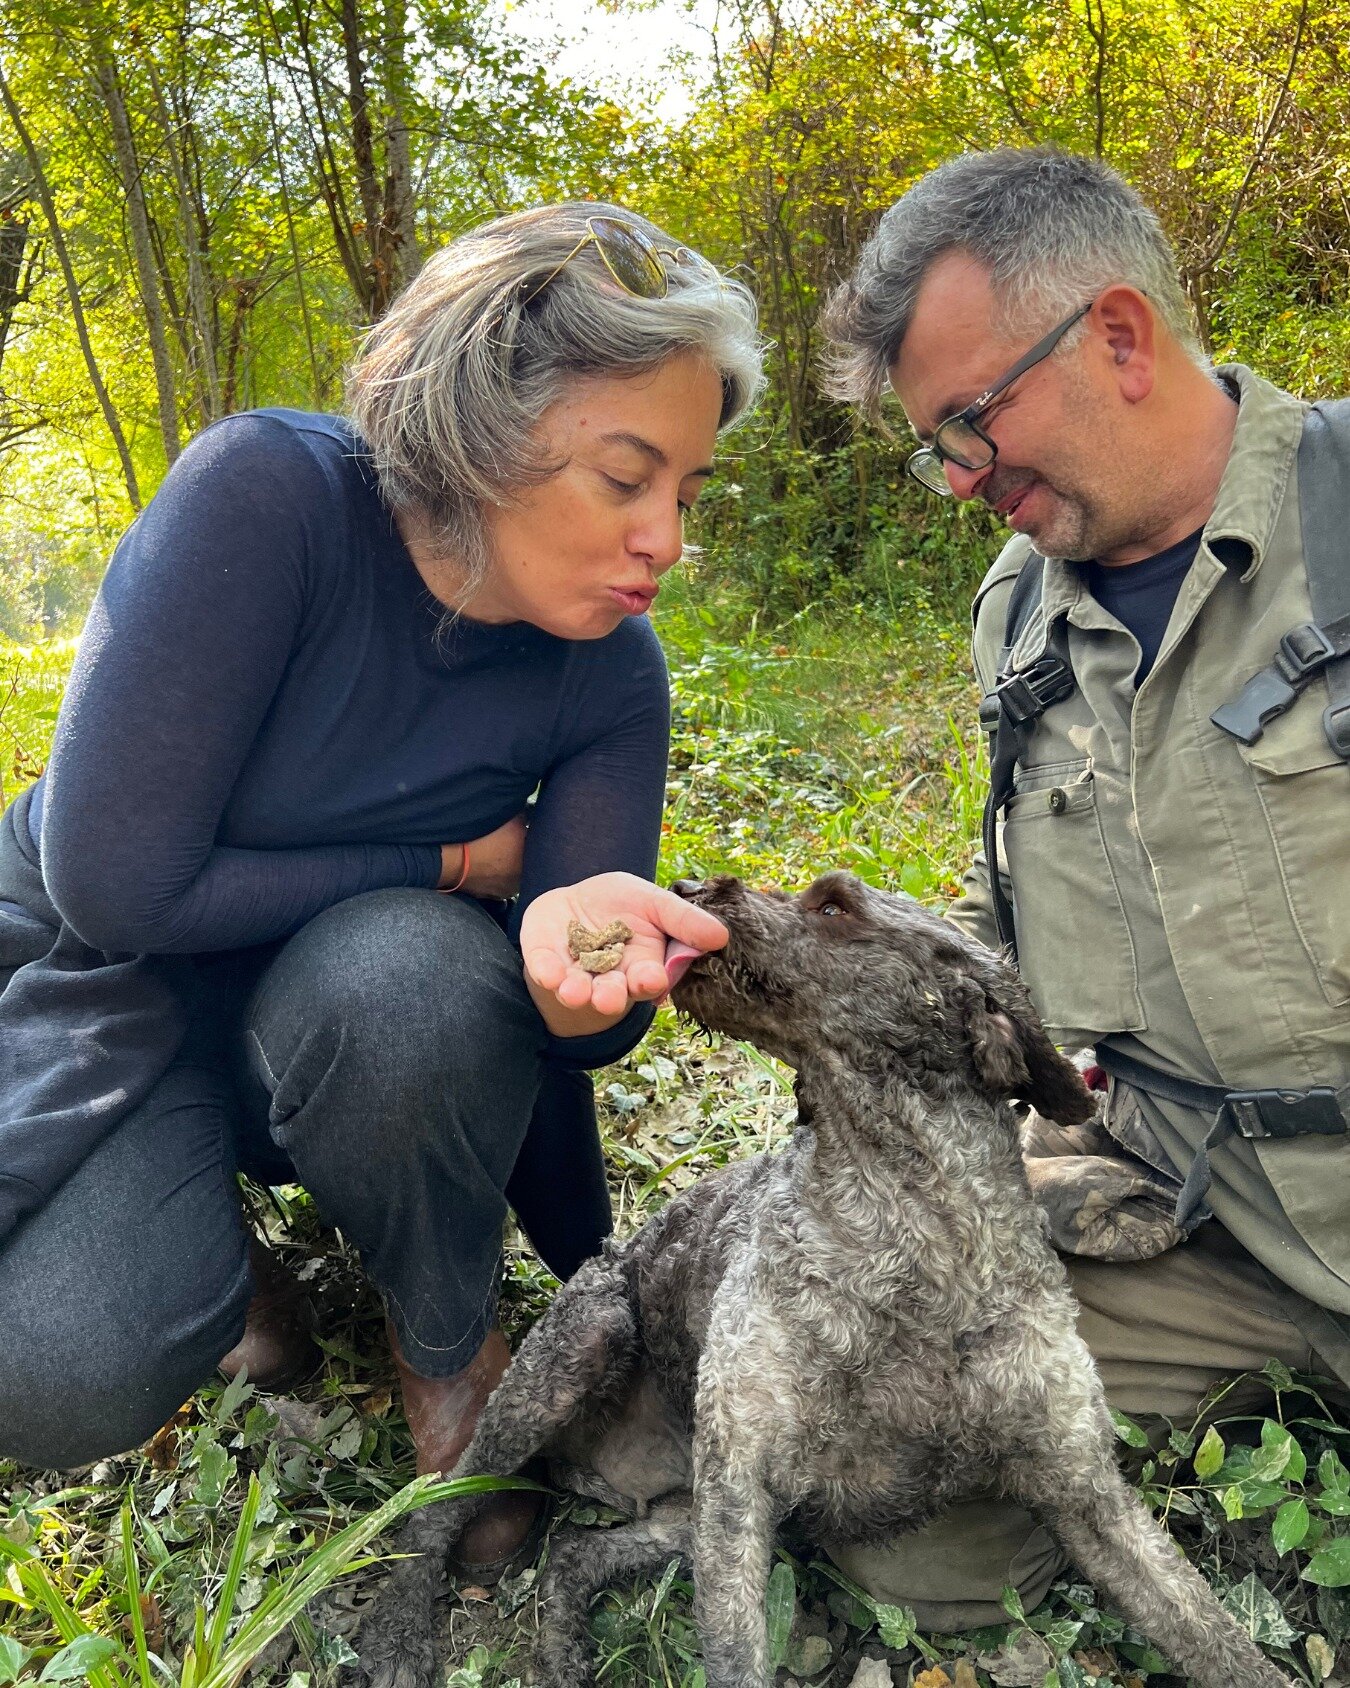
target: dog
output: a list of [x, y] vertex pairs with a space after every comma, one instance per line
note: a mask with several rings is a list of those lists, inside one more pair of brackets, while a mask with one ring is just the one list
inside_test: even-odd
[[[730, 876], [673, 887], [727, 924], [727, 947], [694, 961], [672, 992], [676, 1007], [706, 1028], [749, 1041], [795, 1069], [798, 1121], [789, 1145], [712, 1174], [580, 1269], [520, 1346], [453, 1475], [511, 1475], [542, 1451], [556, 1481], [621, 1509], [633, 1522], [607, 1530], [558, 1532], [542, 1582], [544, 1616], [536, 1661], [538, 1688], [574, 1688], [592, 1681], [586, 1609], [603, 1585], [658, 1571], [677, 1554], [692, 1565], [708, 1688], [769, 1688], [765, 1595], [777, 1527], [788, 1521], [805, 1536], [881, 1543], [932, 1518], [953, 1501], [991, 1487], [1023, 1503], [1052, 1531], [1095, 1586], [1203, 1688], [1278, 1688], [1289, 1683], [1222, 1607], [1121, 1477], [1102, 1384], [1075, 1327], [1075, 1305], [1023, 1171], [1013, 1097], [1065, 1126], [1085, 1120], [1094, 1105], [1076, 1069], [1049, 1043], [1022, 985], [1000, 958], [917, 904], [836, 870], [799, 895], [754, 891]], [[435, 1673], [432, 1621], [446, 1550], [482, 1501], [469, 1497], [429, 1508], [406, 1527], [398, 1563], [363, 1625], [360, 1659], [372, 1688], [429, 1688]]]

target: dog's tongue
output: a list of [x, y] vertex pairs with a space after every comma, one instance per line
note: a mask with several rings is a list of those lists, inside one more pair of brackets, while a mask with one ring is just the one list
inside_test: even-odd
[[669, 987], [673, 988], [684, 975], [691, 963], [705, 952], [677, 939], [670, 938], [667, 943], [664, 960]]

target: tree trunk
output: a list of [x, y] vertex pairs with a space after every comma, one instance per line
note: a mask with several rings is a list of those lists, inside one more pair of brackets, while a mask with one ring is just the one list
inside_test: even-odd
[[388, 0], [383, 55], [383, 82], [389, 113], [386, 135], [386, 189], [382, 231], [388, 247], [392, 280], [391, 295], [412, 280], [422, 267], [416, 239], [416, 211], [407, 110], [409, 94], [407, 60], [407, 0]]
[[172, 465], [180, 452], [175, 378], [167, 341], [142, 176], [115, 63], [106, 49], [96, 49], [95, 77], [111, 122], [116, 157], [126, 197], [129, 229], [157, 389], [159, 422], [167, 462]]
[[177, 120], [170, 108], [151, 55], [147, 52], [144, 56], [174, 182], [186, 262], [189, 313], [195, 330], [194, 360], [201, 385], [197, 401], [205, 424], [222, 415], [212, 292], [198, 232], [201, 224], [200, 209], [191, 190], [182, 151], [176, 140]]
[[28, 161], [35, 193], [43, 212], [66, 287], [73, 324], [91, 382], [118, 454], [130, 503], [137, 513], [142, 509], [142, 503], [134, 466], [121, 425], [103, 379], [90, 341], [79, 290], [64, 233], [57, 218], [53, 195], [41, 160], [3, 70], [0, 65], [0, 97]]

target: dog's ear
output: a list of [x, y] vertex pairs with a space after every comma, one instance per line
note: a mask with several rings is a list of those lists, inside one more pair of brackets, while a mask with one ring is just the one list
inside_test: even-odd
[[992, 1093], [1020, 1099], [1051, 1121], [1064, 1125], [1080, 1124], [1092, 1114], [1096, 1105], [1078, 1070], [1056, 1049], [1047, 1036], [1023, 986], [1003, 979], [994, 984], [977, 978], [968, 982], [970, 987], [964, 1003], [966, 1032], [977, 1074]]

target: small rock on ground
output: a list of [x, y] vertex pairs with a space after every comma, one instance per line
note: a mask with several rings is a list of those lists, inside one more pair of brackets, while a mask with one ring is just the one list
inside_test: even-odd
[[884, 1660], [865, 1658], [860, 1661], [856, 1672], [850, 1682], [849, 1688], [892, 1688], [892, 1676], [889, 1665]]

